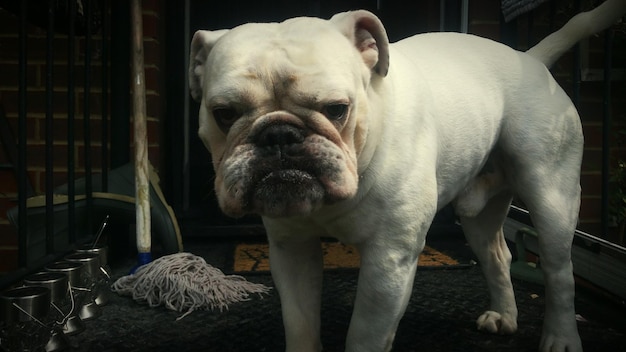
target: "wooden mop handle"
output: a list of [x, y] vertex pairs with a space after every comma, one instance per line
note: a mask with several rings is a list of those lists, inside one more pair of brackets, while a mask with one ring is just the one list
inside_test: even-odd
[[134, 139], [135, 153], [134, 157], [135, 177], [136, 229], [136, 238], [140, 264], [141, 265], [151, 261], [151, 233], [149, 171], [147, 140], [144, 61], [142, 10], [141, 0], [132, 0], [131, 4], [132, 58], [132, 85], [133, 107]]

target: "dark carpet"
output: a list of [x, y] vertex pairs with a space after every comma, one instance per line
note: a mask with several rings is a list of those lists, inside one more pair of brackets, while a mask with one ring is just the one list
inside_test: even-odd
[[[69, 339], [76, 351], [283, 351], [285, 346], [278, 293], [273, 290], [267, 297], [254, 297], [248, 301], [232, 305], [228, 311], [197, 311], [178, 321], [180, 313], [169, 311], [162, 307], [154, 308], [139, 304], [129, 298], [112, 295], [110, 303], [103, 307], [102, 317], [86, 322], [87, 330]], [[519, 332], [510, 336], [496, 336], [476, 331], [475, 320], [489, 304], [486, 285], [479, 267], [475, 265], [465, 265], [453, 268], [423, 268], [418, 270], [410, 303], [397, 332], [394, 351], [536, 351], [540, 337], [544, 303], [543, 288], [537, 285], [515, 280], [514, 284], [519, 310]], [[626, 351], [626, 313], [620, 305], [586, 289], [577, 291], [577, 312], [583, 318], [579, 322], [579, 330], [586, 351]], [[322, 313], [322, 340], [325, 351], [343, 351], [354, 298], [358, 271], [354, 269], [337, 269], [325, 271]], [[223, 262], [215, 258], [225, 258], [223, 244], [187, 247], [190, 252], [204, 256], [211, 265], [224, 268], [228, 266], [228, 258]], [[273, 287], [272, 279], [268, 273], [247, 274], [247, 280]], [[127, 267], [117, 268], [118, 277]]]

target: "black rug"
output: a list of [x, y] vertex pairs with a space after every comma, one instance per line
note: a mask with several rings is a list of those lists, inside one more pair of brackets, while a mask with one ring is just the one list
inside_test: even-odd
[[[232, 305], [228, 311], [197, 311], [178, 321], [179, 313], [138, 304], [129, 298], [113, 295], [111, 302], [103, 308], [102, 317], [86, 322], [87, 330], [69, 338], [76, 351], [283, 351], [285, 346], [278, 294], [273, 290], [269, 296], [254, 297], [249, 301]], [[478, 265], [452, 269], [418, 269], [412, 298], [397, 333], [393, 351], [536, 351], [540, 338], [544, 299], [543, 287], [515, 280], [514, 284], [519, 310], [519, 332], [510, 336], [496, 336], [479, 332], [475, 328], [475, 320], [489, 304], [484, 280]], [[586, 292], [577, 294], [577, 311], [582, 317], [579, 328], [585, 351], [626, 351], [626, 315], [622, 309]], [[330, 270], [325, 273], [322, 314], [322, 340], [325, 351], [343, 351], [355, 293], [358, 270]], [[265, 273], [247, 275], [247, 280], [273, 286], [270, 275]]]

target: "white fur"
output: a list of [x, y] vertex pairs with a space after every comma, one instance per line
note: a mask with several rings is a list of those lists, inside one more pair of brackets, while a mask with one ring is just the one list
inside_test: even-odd
[[[540, 351], [582, 351], [574, 313], [574, 284], [570, 252], [580, 201], [579, 175], [583, 148], [582, 124], [572, 103], [545, 66], [568, 48], [562, 44], [558, 52], [533, 56], [473, 35], [439, 33], [418, 35], [387, 46], [384, 30], [374, 15], [361, 11], [337, 15], [327, 25], [311, 19], [288, 20], [288, 33], [298, 33], [309, 42], [320, 42], [307, 55], [323, 64], [326, 71], [341, 73], [307, 81], [297, 89], [323, 93], [326, 79], [340, 81], [357, 98], [360, 109], [351, 116], [366, 136], [366, 143], [357, 149], [358, 189], [355, 196], [302, 215], [287, 217], [263, 217], [271, 248], [271, 270], [281, 298], [288, 351], [319, 351], [322, 262], [319, 236], [332, 236], [357, 246], [362, 258], [357, 294], [346, 344], [346, 351], [390, 351], [395, 333], [411, 293], [417, 260], [425, 242], [425, 235], [436, 212], [451, 201], [456, 205], [468, 241], [478, 257], [488, 283], [491, 304], [476, 322], [479, 329], [494, 333], [513, 333], [517, 327], [517, 311], [509, 273], [511, 257], [501, 229], [513, 195], [517, 194], [528, 207], [540, 237], [540, 253], [546, 280], [546, 309]], [[210, 115], [211, 99], [231, 92], [234, 79], [217, 79], [239, 65], [246, 53], [231, 54], [227, 45], [218, 41], [220, 34], [196, 33], [190, 76], [193, 96], [202, 101], [200, 136], [213, 154], [228, 157], [229, 145], [243, 139], [217, 130]], [[278, 37], [287, 31], [276, 24], [265, 27], [251, 26], [237, 29], [238, 44], [248, 36]], [[256, 91], [256, 87], [245, 91], [270, 102], [271, 92]], [[614, 18], [592, 12], [591, 17], [608, 26]], [[538, 50], [562, 40], [558, 36], [547, 39]], [[328, 34], [334, 26], [348, 41]], [[364, 82], [366, 103], [358, 96]], [[211, 50], [219, 51], [223, 61], [211, 55]], [[235, 133], [246, 132], [244, 120]], [[251, 52], [261, 39], [254, 39], [250, 45]], [[218, 196], [224, 196], [229, 190], [218, 189]], [[566, 36], [569, 44], [581, 39]], [[219, 91], [224, 84], [230, 87], [226, 93]], [[348, 53], [356, 49], [361, 56]], [[336, 46], [327, 49], [329, 40]], [[286, 47], [296, 44], [285, 40]], [[327, 57], [341, 57], [333, 62]]]

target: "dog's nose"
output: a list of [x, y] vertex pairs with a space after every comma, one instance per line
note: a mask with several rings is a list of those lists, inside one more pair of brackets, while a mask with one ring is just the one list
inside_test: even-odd
[[258, 134], [255, 141], [258, 146], [263, 147], [272, 147], [276, 146], [279, 147], [302, 143], [305, 137], [303, 131], [298, 127], [288, 124], [275, 124], [267, 127]]

